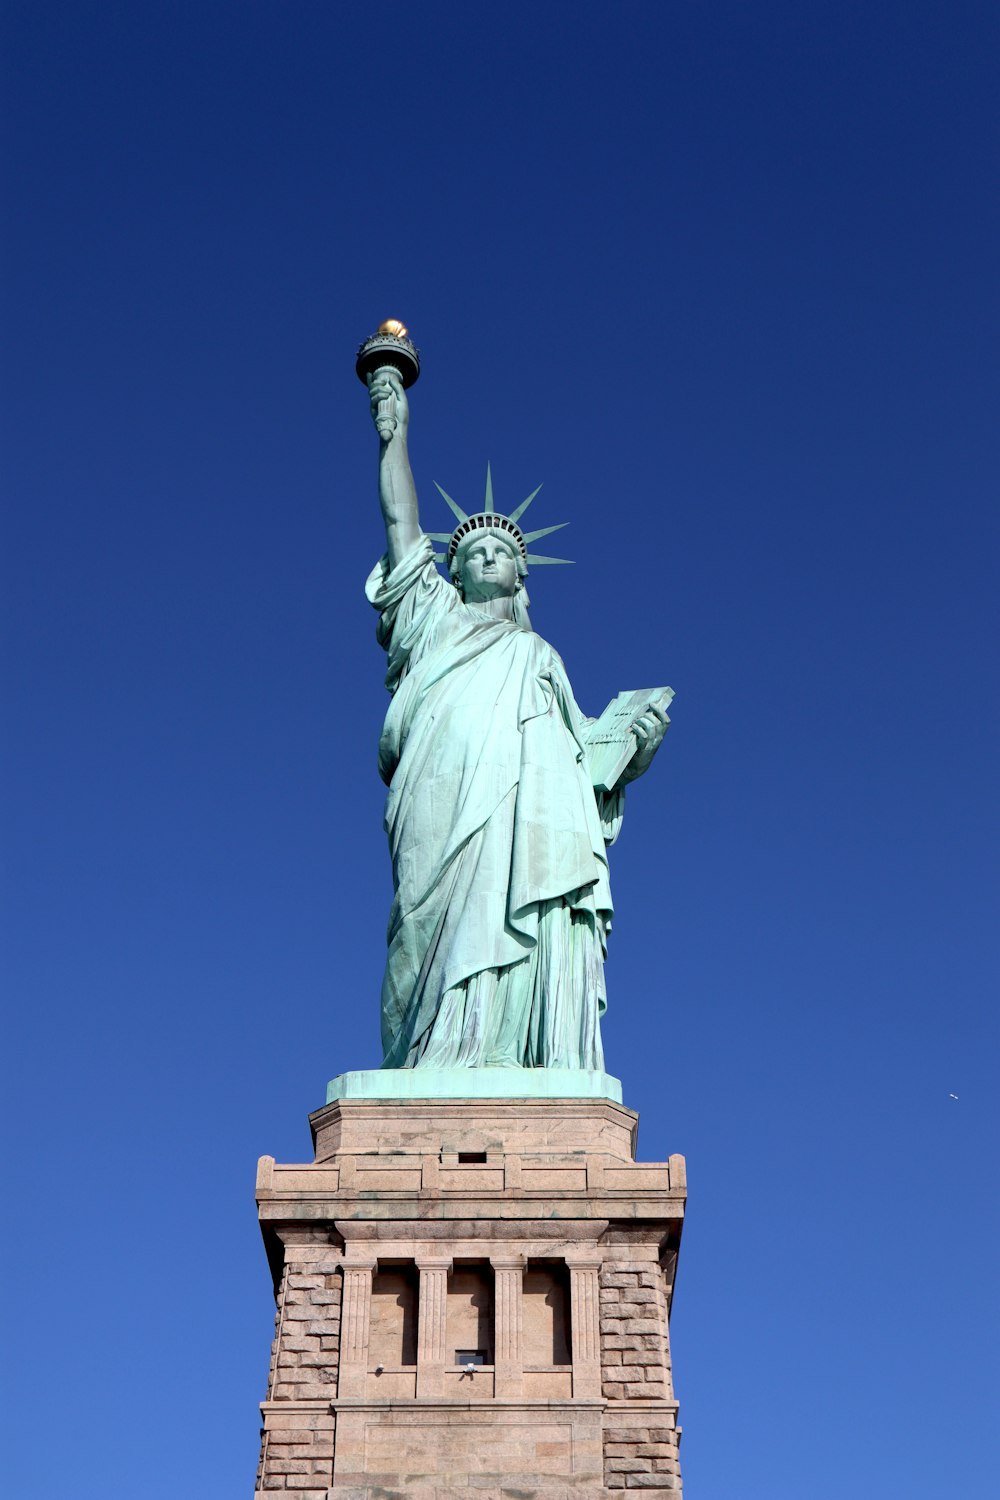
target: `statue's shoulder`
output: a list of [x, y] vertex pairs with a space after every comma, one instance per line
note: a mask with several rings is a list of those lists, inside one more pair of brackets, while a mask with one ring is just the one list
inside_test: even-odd
[[418, 589], [423, 596], [431, 596], [443, 592], [445, 598], [454, 591], [438, 571], [429, 539], [424, 538], [392, 567], [387, 553], [382, 555], [369, 574], [365, 586], [366, 597], [375, 608], [383, 612], [396, 606], [411, 592]]

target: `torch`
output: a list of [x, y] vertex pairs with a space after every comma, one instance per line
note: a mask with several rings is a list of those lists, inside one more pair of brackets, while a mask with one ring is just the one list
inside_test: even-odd
[[[375, 379], [387, 373], [396, 374], [405, 389], [416, 382], [420, 371], [419, 351], [408, 337], [406, 328], [399, 320], [391, 319], [382, 323], [376, 332], [362, 344], [358, 351], [356, 362], [356, 371], [360, 380], [369, 388]], [[395, 405], [393, 398], [389, 396], [379, 400], [375, 420], [380, 439], [385, 443], [391, 438], [396, 428]]]

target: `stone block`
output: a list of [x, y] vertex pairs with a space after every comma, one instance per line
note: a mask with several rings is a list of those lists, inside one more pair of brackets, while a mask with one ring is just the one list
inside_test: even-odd
[[268, 1447], [269, 1461], [269, 1468], [271, 1457], [278, 1456], [284, 1459], [299, 1459], [313, 1461], [319, 1457], [327, 1459], [332, 1458], [333, 1450], [332, 1433], [328, 1443], [306, 1443], [298, 1442], [277, 1446], [275, 1439], [276, 1434], [272, 1434]]
[[291, 1350], [286, 1350], [281, 1353], [278, 1362], [278, 1375], [280, 1379], [293, 1381], [300, 1377], [297, 1374], [299, 1362], [299, 1353]]
[[662, 1382], [648, 1380], [628, 1383], [625, 1387], [625, 1393], [627, 1398], [654, 1399], [667, 1399], [668, 1393], [666, 1385]]

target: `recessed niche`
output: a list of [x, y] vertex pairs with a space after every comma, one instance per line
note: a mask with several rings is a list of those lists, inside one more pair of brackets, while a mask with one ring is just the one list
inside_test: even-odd
[[471, 1350], [484, 1355], [483, 1364], [493, 1364], [493, 1268], [488, 1262], [457, 1262], [448, 1278], [447, 1313], [447, 1346], [454, 1350]]
[[523, 1352], [525, 1369], [571, 1365], [572, 1353], [569, 1277], [565, 1263], [530, 1261], [525, 1272], [523, 1283]]
[[371, 1365], [381, 1364], [388, 1370], [417, 1365], [417, 1347], [418, 1278], [415, 1265], [411, 1263], [380, 1265], [373, 1278], [369, 1338], [369, 1361]]

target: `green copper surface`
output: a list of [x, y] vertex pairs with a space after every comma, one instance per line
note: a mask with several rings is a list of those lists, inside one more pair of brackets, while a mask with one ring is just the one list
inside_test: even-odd
[[621, 1081], [603, 1072], [576, 1069], [460, 1067], [438, 1069], [419, 1067], [351, 1071], [329, 1081], [327, 1088], [326, 1103], [344, 1099], [471, 1099], [600, 1098], [622, 1103]]
[[[599, 1019], [606, 1007], [604, 961], [613, 912], [606, 850], [621, 828], [626, 787], [649, 767], [668, 723], [660, 690], [635, 692], [635, 716], [620, 724], [602, 714], [600, 755], [591, 765], [590, 720], [578, 707], [560, 655], [530, 627], [525, 579], [530, 564], [564, 561], [530, 554], [516, 525], [537, 489], [508, 518], [496, 511], [492, 473], [488, 467], [484, 511], [471, 517], [438, 485], [439, 492], [460, 524], [449, 545], [447, 579], [436, 568], [430, 536], [422, 530], [407, 446], [409, 408], [402, 382], [382, 367], [369, 380], [370, 401], [380, 438], [379, 491], [387, 549], [368, 579], [366, 594], [380, 616], [376, 633], [389, 661], [386, 685], [392, 695], [379, 745], [379, 769], [388, 789], [385, 817], [395, 889], [382, 994], [383, 1068], [333, 1080], [330, 1097], [621, 1097], [620, 1085], [605, 1074]], [[552, 525], [530, 533], [532, 541], [560, 528]]]

